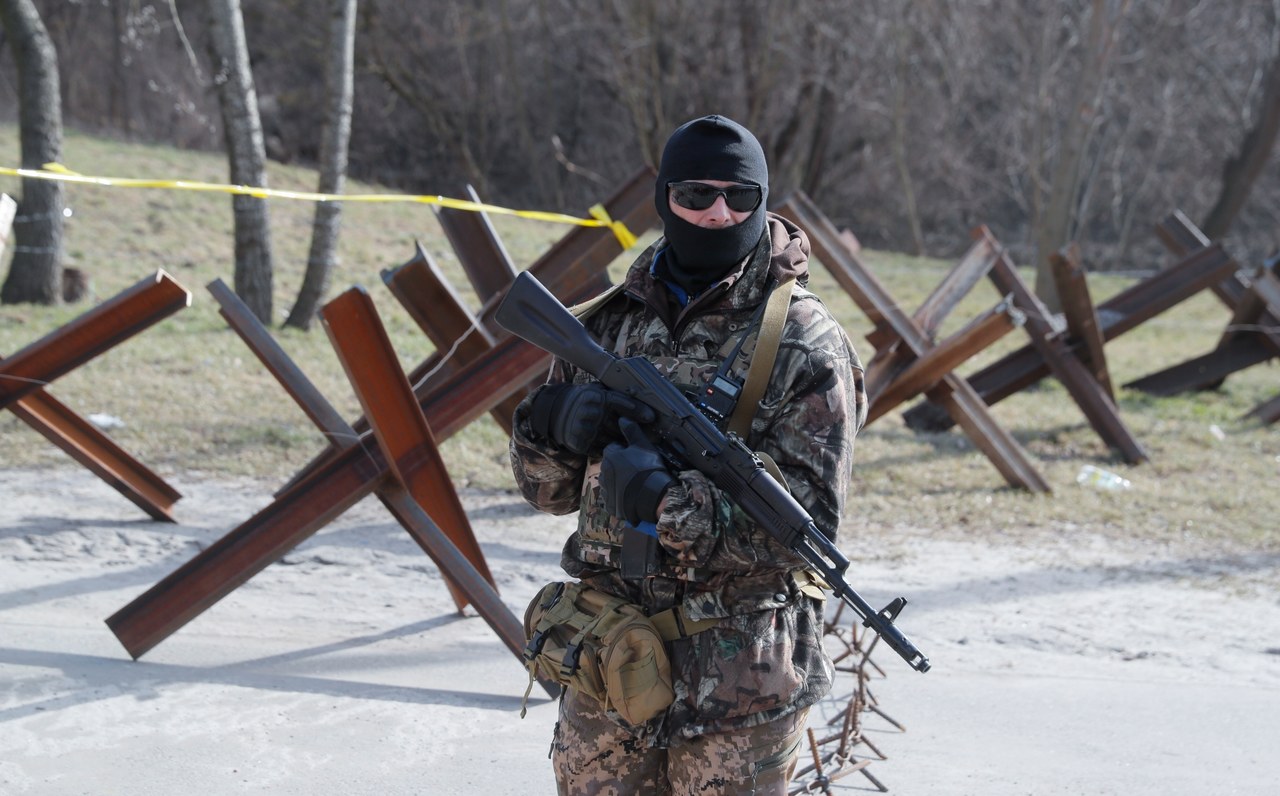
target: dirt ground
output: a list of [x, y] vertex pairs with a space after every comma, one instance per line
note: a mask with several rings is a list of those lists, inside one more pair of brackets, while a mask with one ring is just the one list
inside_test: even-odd
[[[554, 794], [547, 751], [556, 705], [535, 690], [526, 719], [519, 715], [526, 674], [481, 618], [458, 615], [434, 565], [375, 499], [365, 501], [200, 615], [137, 661], [132, 661], [103, 620], [268, 503], [272, 484], [172, 478], [181, 492], [176, 524], [156, 523], [87, 472], [70, 466], [51, 470], [0, 470], [0, 794], [237, 794]], [[1280, 780], [1280, 556], [1244, 556], [1205, 548], [1109, 542], [1084, 527], [1031, 537], [943, 534], [915, 528], [871, 528], [841, 544], [854, 560], [850, 581], [875, 606], [903, 594], [910, 601], [898, 624], [932, 660], [932, 672], [918, 675], [884, 649], [874, 656], [887, 675], [870, 686], [885, 717], [866, 714], [866, 735], [886, 757], [866, 769], [896, 794], [1271, 794]], [[513, 494], [469, 492], [462, 496], [505, 603], [517, 614], [541, 584], [558, 576], [558, 550], [572, 520], [536, 515]], [[853, 683], [845, 682], [812, 718], [815, 726], [843, 706]], [[877, 792], [870, 779], [856, 773], [837, 782], [832, 793]]]

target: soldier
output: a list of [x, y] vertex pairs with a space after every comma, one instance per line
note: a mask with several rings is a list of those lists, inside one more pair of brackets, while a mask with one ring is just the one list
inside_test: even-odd
[[[795, 766], [809, 707], [830, 691], [833, 669], [822, 643], [822, 596], [806, 575], [804, 562], [756, 526], [698, 470], [673, 471], [648, 442], [618, 429], [634, 420], [643, 428], [649, 410], [558, 359], [545, 383], [518, 406], [510, 449], [514, 474], [525, 498], [538, 509], [555, 514], [579, 513], [578, 525], [563, 549], [562, 567], [572, 578], [640, 606], [649, 616], [675, 607], [699, 629], [668, 643], [675, 701], [657, 717], [634, 726], [587, 694], [569, 689], [562, 698], [551, 753], [561, 794], [784, 794]], [[664, 149], [654, 196], [665, 234], [632, 264], [619, 291], [584, 321], [601, 346], [622, 356], [642, 355], [689, 394], [706, 395], [713, 385], [728, 385], [716, 399], [732, 401], [747, 374], [765, 301], [779, 283], [792, 290], [778, 353], [744, 439], [750, 448], [775, 460], [789, 489], [827, 536], [836, 537], [851, 471], [854, 438], [867, 416], [862, 367], [845, 333], [807, 285], [809, 245], [803, 230], [766, 210], [768, 171], [763, 149], [750, 131], [725, 117], [711, 115], [687, 122], [672, 134]], [[637, 529], [649, 522], [657, 543]]]

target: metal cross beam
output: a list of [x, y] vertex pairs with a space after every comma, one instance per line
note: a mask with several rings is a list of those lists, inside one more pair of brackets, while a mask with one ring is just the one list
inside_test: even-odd
[[190, 305], [191, 294], [164, 271], [160, 270], [35, 342], [28, 345], [0, 363], [0, 410], [62, 376], [170, 315]]
[[74, 369], [153, 324], [190, 304], [190, 293], [161, 270], [153, 277], [147, 278], [6, 359], [0, 357], [0, 407], [10, 411], [157, 521], [173, 522], [172, 507], [182, 494], [113, 442], [107, 435], [47, 392], [44, 385]]
[[[777, 210], [804, 228], [814, 252], [845, 290], [873, 321], [878, 329], [871, 338], [879, 356], [881, 351], [902, 346], [904, 360], [925, 358], [936, 347], [917, 320], [905, 313], [884, 287], [847, 247], [832, 223], [803, 193], [795, 193]], [[939, 403], [962, 428], [978, 448], [982, 450], [1011, 485], [1037, 492], [1049, 492], [1049, 486], [1037, 471], [1024, 450], [1008, 432], [998, 425], [968, 381], [953, 372], [944, 373], [927, 393], [931, 399]]]
[[[1001, 255], [989, 276], [1000, 292], [1011, 295], [1013, 303], [1026, 315], [1026, 328], [1033, 346], [1057, 379], [1061, 382], [1093, 428], [1109, 446], [1119, 451], [1129, 463], [1135, 464], [1148, 460], [1147, 454], [1122, 421], [1115, 403], [1062, 333], [1051, 324], [1049, 311], [1018, 274], [1007, 254], [1001, 246]], [[975, 229], [974, 236], [998, 245], [986, 226]], [[1087, 350], [1082, 343], [1078, 350]]]
[[[1251, 273], [1239, 269], [1212, 287], [1213, 291], [1232, 313], [1218, 343], [1212, 351], [1133, 381], [1126, 386], [1156, 395], [1172, 395], [1187, 391], [1215, 389], [1232, 373], [1280, 356], [1280, 263], [1280, 256], [1267, 265]], [[1177, 256], [1183, 256], [1209, 245], [1209, 241], [1197, 227], [1178, 211], [1161, 222], [1159, 229], [1161, 241]]]
[[[106, 622], [134, 659], [142, 655], [383, 484], [392, 470], [367, 422], [361, 419], [350, 425], [354, 438], [351, 445], [331, 445], [302, 468], [268, 505], [111, 616]], [[434, 357], [415, 368], [409, 378], [415, 398], [436, 440], [441, 442], [486, 413], [540, 374], [545, 375], [551, 358], [545, 352], [509, 334], [455, 372], [444, 374]], [[531, 267], [565, 304], [577, 302], [597, 292], [606, 264], [622, 252], [615, 237], [607, 229], [576, 227]], [[650, 192], [642, 205], [632, 185], [605, 204], [613, 218], [623, 220], [632, 230], [645, 228], [644, 217], [656, 219]], [[324, 411], [314, 407], [308, 414], [316, 417]]]
[[[322, 315], [330, 338], [371, 425], [379, 447], [392, 472], [391, 485], [378, 489], [381, 498], [451, 582], [455, 583], [516, 658], [523, 661], [524, 635], [521, 623], [501, 601], [430, 429], [370, 298], [362, 289], [352, 288], [325, 306]], [[444, 533], [432, 518], [440, 517], [454, 532]], [[542, 683], [550, 695], [557, 695], [560, 690], [551, 683]]]
[[[131, 656], [138, 658], [375, 490], [391, 472], [387, 461], [371, 432], [365, 432], [354, 445], [324, 453], [268, 505], [108, 618], [107, 624]], [[415, 395], [437, 439], [442, 441], [482, 415], [510, 389], [546, 369], [545, 352], [514, 337], [498, 345], [465, 371]]]
[[[410, 497], [446, 527], [447, 541], [469, 561], [462, 578], [442, 566], [445, 576], [461, 586], [466, 599], [456, 600], [460, 611], [469, 599], [473, 604], [476, 589], [467, 585], [473, 570], [492, 586], [494, 582], [436, 444], [436, 440], [400, 366], [394, 350], [367, 293], [355, 287], [330, 302], [321, 310], [326, 329], [350, 380], [393, 477]], [[421, 535], [416, 527], [408, 529], [439, 565], [441, 558], [453, 560], [456, 556], [443, 556], [433, 534]]]
[[[436, 211], [436, 216], [482, 304], [504, 290], [516, 276], [517, 269], [486, 213], [441, 208]], [[466, 185], [466, 199], [480, 204], [481, 199], [471, 185]]]
[[170, 510], [182, 495], [162, 478], [121, 448], [97, 427], [44, 390], [37, 390], [7, 407], [19, 418], [157, 521], [176, 522]]
[[948, 373], [1025, 322], [1025, 315], [1006, 300], [1001, 302], [969, 323], [966, 327], [938, 343], [921, 357], [915, 358], [894, 374], [891, 380], [877, 391], [868, 409], [868, 424], [903, 403], [933, 387], [943, 375]]
[[[207, 287], [220, 304], [220, 313], [320, 430], [325, 434], [332, 450], [341, 450], [360, 442], [360, 434], [349, 425], [302, 372], [251, 311], [221, 280], [216, 280]], [[437, 514], [443, 519], [445, 531], [452, 544], [464, 551], [472, 567], [488, 576], [488, 569], [465, 514], [458, 510], [456, 496], [445, 500]], [[470, 599], [445, 570], [446, 582], [460, 612]], [[381, 384], [385, 389], [393, 389], [399, 385], [392, 375], [383, 376]], [[374, 488], [384, 503], [388, 502], [387, 486], [383, 484]], [[420, 542], [419, 535], [412, 526], [405, 527]], [[438, 474], [447, 478], [447, 473], [442, 470]], [[335, 340], [334, 345], [340, 352], [339, 343]], [[393, 491], [401, 488], [393, 485]]]
[[1063, 312], [1069, 336], [1083, 343], [1080, 353], [1081, 361], [1088, 367], [1094, 379], [1105, 391], [1109, 399], [1114, 403], [1114, 393], [1106, 360], [1100, 322], [1088, 289], [1084, 268], [1081, 263], [1079, 248], [1074, 242], [1049, 256], [1053, 278], [1063, 305]]
[[[413, 258], [397, 268], [384, 270], [381, 275], [384, 283], [435, 346], [439, 356], [432, 357], [433, 367], [442, 375], [449, 375], [494, 346], [494, 336], [465, 305], [461, 298], [447, 281], [430, 255], [418, 244]], [[520, 390], [491, 410], [490, 415], [509, 436], [511, 430], [512, 412], [526, 391]]]
[[[1175, 265], [1133, 285], [1096, 307], [1103, 341], [1112, 340], [1207, 288], [1213, 286], [1238, 269], [1237, 264], [1216, 243], [1189, 255]], [[969, 378], [969, 382], [987, 405], [992, 405], [1034, 384], [1053, 372], [1040, 350], [1034, 344], [1028, 344], [980, 370]], [[940, 406], [924, 401], [903, 414], [909, 427], [919, 430], [940, 431], [950, 427], [954, 422]], [[1067, 348], [1074, 354], [1082, 351], [1085, 343], [1079, 339], [1066, 341]]]

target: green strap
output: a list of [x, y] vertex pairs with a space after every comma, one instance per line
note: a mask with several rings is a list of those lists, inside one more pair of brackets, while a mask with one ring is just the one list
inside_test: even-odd
[[778, 350], [795, 282], [793, 277], [777, 285], [769, 295], [756, 344], [743, 389], [729, 421], [728, 430], [745, 440], [750, 430], [750, 426], [770, 378]]

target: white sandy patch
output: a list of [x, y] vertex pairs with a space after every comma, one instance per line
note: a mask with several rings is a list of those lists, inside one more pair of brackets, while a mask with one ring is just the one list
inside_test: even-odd
[[[133, 662], [103, 621], [270, 501], [270, 484], [180, 480], [179, 525], [154, 522], [84, 470], [67, 469], [0, 472], [0, 793], [549, 794], [555, 790], [546, 755], [556, 708], [536, 687], [527, 719], [517, 717], [527, 678], [515, 659], [473, 609], [460, 618], [434, 564], [374, 499], [366, 500]], [[874, 529], [844, 540], [853, 585], [876, 607], [901, 593], [910, 600], [898, 624], [933, 660], [933, 672], [917, 675], [884, 649], [874, 658], [889, 675], [872, 687], [884, 711], [907, 727], [905, 734], [877, 716], [867, 717], [868, 736], [890, 757], [869, 769], [896, 794], [1270, 794], [1280, 779], [1280, 556], [1113, 542], [1080, 527], [1053, 536], [934, 539], [921, 529]], [[467, 493], [463, 498], [504, 602], [518, 615], [541, 584], [558, 576], [559, 547], [574, 520], [535, 515], [515, 495]], [[875, 792], [868, 779], [856, 774], [839, 782], [836, 793]]]

